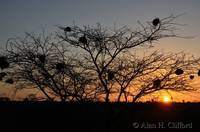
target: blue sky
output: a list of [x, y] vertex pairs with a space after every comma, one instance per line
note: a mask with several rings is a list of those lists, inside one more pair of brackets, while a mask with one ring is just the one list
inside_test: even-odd
[[137, 20], [140, 20], [142, 22], [149, 21], [156, 16], [163, 18], [172, 14], [177, 14], [186, 13], [185, 15], [177, 19], [177, 22], [180, 23], [187, 24], [187, 26], [182, 27], [179, 33], [185, 36], [194, 36], [194, 39], [165, 39], [160, 41], [156, 46], [157, 48], [168, 51], [182, 51], [182, 50], [195, 55], [200, 56], [200, 43], [200, 30], [199, 26], [200, 22], [200, 0], [0, 0], [0, 47], [2, 48], [5, 44], [6, 40], [11, 37], [23, 36], [24, 31], [33, 32], [41, 32], [43, 28], [47, 33], [57, 31], [55, 25], [59, 24], [62, 25], [69, 25], [73, 23], [73, 21], [79, 25], [94, 25], [99, 21], [102, 25], [109, 26], [113, 26], [115, 22], [118, 25], [127, 25], [133, 28], [137, 28]]

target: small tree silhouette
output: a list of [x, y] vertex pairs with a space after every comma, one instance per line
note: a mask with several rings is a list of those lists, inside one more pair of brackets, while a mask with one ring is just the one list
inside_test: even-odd
[[[85, 26], [82, 28], [76, 25], [64, 27], [58, 26], [59, 30], [56, 34], [56, 39], [53, 35], [47, 36], [43, 34], [38, 36], [28, 33], [26, 33], [25, 39], [16, 38], [14, 39], [9, 39], [7, 44], [6, 55], [10, 68], [8, 75], [18, 84], [24, 84], [25, 88], [30, 87], [40, 89], [49, 100], [57, 99], [63, 101], [103, 101], [107, 102], [114, 101], [128, 101], [131, 96], [133, 102], [137, 101], [140, 98], [151, 93], [162, 90], [169, 90], [182, 91], [194, 90], [189, 84], [187, 74], [191, 74], [191, 71], [187, 69], [192, 63], [194, 68], [199, 60], [195, 58], [188, 60], [183, 53], [177, 54], [167, 54], [156, 52], [144, 57], [138, 57], [133, 54], [133, 49], [138, 47], [149, 48], [153, 46], [153, 42], [168, 37], [179, 37], [174, 32], [176, 29], [177, 24], [173, 22], [178, 16], [172, 15], [164, 19], [156, 18], [145, 25], [138, 22], [140, 26], [137, 30], [133, 30], [125, 26], [121, 28], [115, 29], [104, 28], [99, 24], [93, 27], [89, 26]], [[176, 74], [179, 67], [183, 68], [185, 71], [180, 74]]]
[[[82, 100], [89, 98], [84, 91], [86, 86], [90, 82], [89, 78], [83, 77], [87, 74], [82, 75], [84, 71], [79, 70], [78, 65], [74, 65], [75, 61], [69, 56], [66, 55], [67, 51], [67, 47], [61, 43], [56, 42], [52, 40], [51, 36], [47, 36], [46, 38], [44, 34], [38, 36], [38, 37], [33, 34], [26, 33], [25, 39], [12, 39], [8, 40], [7, 47], [7, 55], [9, 59], [9, 62], [11, 65], [10, 69], [8, 70], [9, 76], [13, 78], [16, 82], [16, 85], [20, 85], [20, 88], [28, 88], [26, 87], [36, 88], [40, 89], [43, 93], [49, 100], [53, 100], [55, 97], [59, 100], [63, 101]], [[4, 82], [13, 83], [13, 80], [9, 79]]]

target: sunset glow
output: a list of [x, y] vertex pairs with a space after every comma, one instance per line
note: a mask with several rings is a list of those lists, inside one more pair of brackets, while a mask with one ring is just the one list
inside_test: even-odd
[[200, 132], [200, 27], [200, 0], [0, 0], [0, 14], [1, 18], [0, 23], [0, 132], [9, 131], [33, 130], [34, 131], [38, 130], [50, 132], [51, 130], [64, 131], [114, 131], [124, 130], [127, 131], [148, 130], [191, 131], [196, 130]]
[[164, 96], [163, 98], [163, 102], [166, 103], [172, 102], [171, 101], [171, 100], [169, 96]]

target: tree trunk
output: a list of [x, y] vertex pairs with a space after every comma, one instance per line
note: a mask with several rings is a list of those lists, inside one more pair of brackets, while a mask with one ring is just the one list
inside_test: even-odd
[[106, 94], [105, 102], [108, 103], [109, 101], [109, 97], [110, 93], [108, 91]]

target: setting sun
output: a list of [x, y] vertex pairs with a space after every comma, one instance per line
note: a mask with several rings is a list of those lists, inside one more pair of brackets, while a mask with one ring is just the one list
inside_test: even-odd
[[169, 96], [164, 96], [163, 98], [163, 102], [167, 103], [171, 101]]

